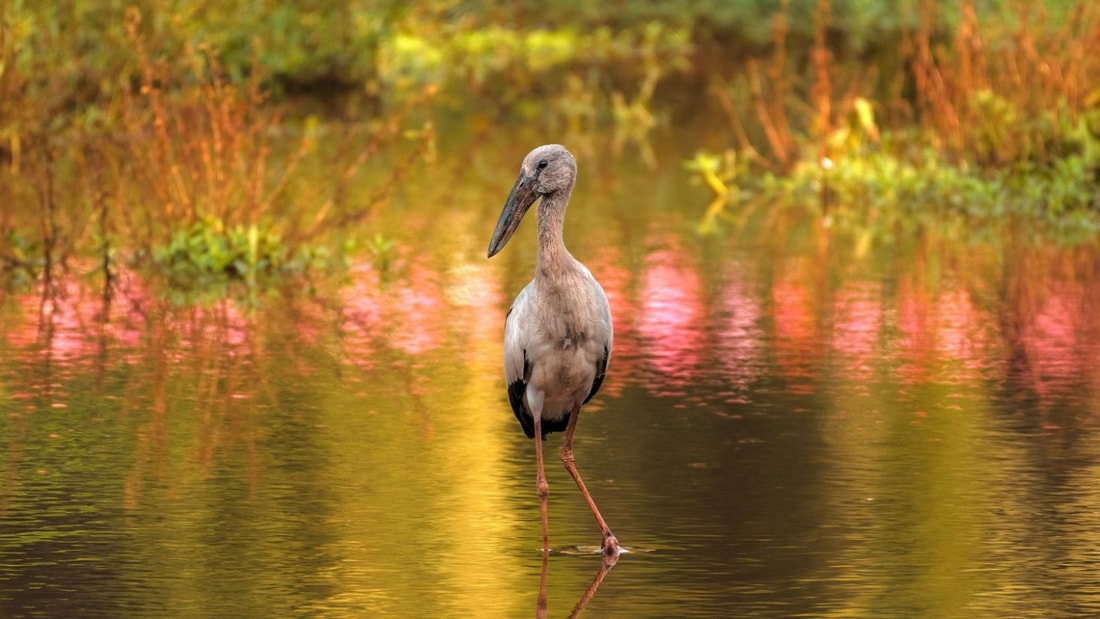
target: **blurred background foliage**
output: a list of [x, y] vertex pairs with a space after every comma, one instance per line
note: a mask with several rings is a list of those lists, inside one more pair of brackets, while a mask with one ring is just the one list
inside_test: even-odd
[[[765, 54], [773, 46], [775, 18], [782, 16], [790, 45], [795, 49], [812, 44], [821, 3], [816, 0], [754, 0], [734, 3], [697, 0], [591, 3], [573, 0], [558, 2], [365, 1], [321, 0], [293, 3], [247, 0], [185, 2], [162, 0], [66, 0], [50, 3], [11, 0], [4, 7], [4, 86], [24, 85], [26, 95], [45, 96], [57, 109], [105, 99], [134, 81], [138, 68], [126, 30], [126, 12], [138, 10], [153, 53], [186, 65], [185, 44], [214, 48], [230, 79], [240, 79], [260, 70], [276, 92], [293, 93], [305, 90], [380, 89], [379, 76], [391, 87], [412, 81], [481, 80], [520, 70], [538, 74], [567, 65], [635, 64], [654, 55], [654, 60], [699, 63], [708, 68], [719, 65], [735, 70], [745, 56]], [[829, 48], [839, 59], [862, 56], [867, 60], [896, 47], [902, 33], [921, 27], [922, 3], [853, 0], [827, 3]], [[962, 4], [923, 2], [934, 15], [936, 31], [945, 37], [959, 26]], [[1082, 6], [1071, 0], [1042, 3], [1043, 27], [1059, 28]], [[999, 0], [973, 3], [984, 24], [1015, 13], [1026, 3]]]
[[[19, 206], [0, 213], [0, 260], [8, 270], [40, 271], [73, 252], [102, 254], [106, 270], [124, 245], [126, 259], [160, 265], [248, 264], [191, 253], [238, 243], [227, 237], [215, 244], [184, 241], [237, 230], [287, 245], [263, 265], [303, 263], [290, 256], [317, 256], [311, 244], [367, 219], [414, 167], [433, 160], [440, 113], [478, 131], [523, 119], [565, 139], [607, 136], [613, 153], [636, 152], [651, 169], [658, 161], [651, 144], [655, 131], [697, 134], [697, 155], [685, 167], [717, 192], [699, 227], [706, 233], [738, 218], [737, 205], [790, 205], [841, 225], [868, 228], [880, 239], [929, 219], [1027, 217], [1089, 239], [1100, 227], [1094, 187], [1100, 172], [1100, 13], [1092, 2], [1015, 0], [890, 2], [809, 0], [584, 2], [342, 1], [275, 2], [256, 0], [65, 0], [49, 3], [9, 0], [0, 9], [0, 201]], [[338, 170], [319, 186], [310, 170]]]

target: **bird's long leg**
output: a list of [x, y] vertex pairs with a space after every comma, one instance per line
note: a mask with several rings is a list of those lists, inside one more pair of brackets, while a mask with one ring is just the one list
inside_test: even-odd
[[575, 405], [570, 416], [563, 445], [561, 449], [561, 456], [563, 464], [576, 483], [599, 526], [603, 537], [602, 549], [605, 556], [613, 559], [617, 557], [619, 550], [618, 542], [603, 518], [577, 470], [575, 464], [572, 446], [572, 441], [580, 410], [580, 405]]
[[549, 552], [544, 550], [543, 554], [539, 590], [536, 605], [536, 619], [546, 619], [548, 607], [547, 598], [547, 592], [549, 561]]
[[545, 473], [543, 450], [543, 445], [540, 416], [536, 414], [534, 418], [534, 437], [537, 471], [536, 484], [540, 505], [543, 546], [543, 552], [549, 551], [548, 516], [548, 502], [549, 488]]

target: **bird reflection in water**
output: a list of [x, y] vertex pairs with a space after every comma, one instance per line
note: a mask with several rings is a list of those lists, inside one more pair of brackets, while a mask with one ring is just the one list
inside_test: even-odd
[[[579, 617], [594, 596], [607, 575], [617, 562], [618, 555], [609, 555], [605, 554], [602, 558], [600, 568], [574, 607], [569, 616], [570, 618]], [[548, 581], [550, 552], [544, 550], [543, 554], [539, 590], [535, 614], [537, 619], [546, 619], [548, 610]]]

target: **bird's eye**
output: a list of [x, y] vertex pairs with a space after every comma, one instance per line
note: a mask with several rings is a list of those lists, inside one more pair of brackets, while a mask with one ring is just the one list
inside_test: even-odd
[[537, 167], [539, 169], [545, 169], [548, 165], [548, 160], [544, 159], [538, 162]]

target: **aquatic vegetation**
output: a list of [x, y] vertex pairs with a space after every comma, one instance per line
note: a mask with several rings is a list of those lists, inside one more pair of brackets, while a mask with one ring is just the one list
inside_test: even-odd
[[397, 257], [398, 246], [396, 241], [377, 232], [374, 236], [369, 238], [365, 245], [370, 257], [371, 263], [383, 279], [391, 275], [391, 270], [393, 263]]
[[[105, 103], [79, 102], [76, 109], [54, 114], [31, 107], [9, 115], [10, 101], [0, 102], [0, 137], [0, 200], [17, 207], [3, 212], [0, 229], [14, 240], [0, 251], [4, 269], [23, 268], [37, 277], [72, 255], [99, 256], [107, 279], [117, 262], [141, 267], [142, 262], [163, 270], [171, 282], [186, 285], [213, 279], [236, 278], [253, 283], [255, 275], [275, 276], [324, 264], [323, 235], [339, 232], [367, 218], [417, 162], [434, 157], [434, 133], [430, 121], [417, 125], [406, 122], [434, 94], [430, 88], [408, 95], [401, 106], [370, 122], [333, 127], [322, 123], [316, 115], [296, 116], [290, 105], [272, 100], [269, 75], [257, 67], [241, 76], [225, 68], [220, 52], [209, 43], [185, 38], [182, 23], [164, 22], [157, 12], [148, 20], [136, 9], [129, 9], [123, 19], [129, 87], [100, 89]], [[17, 63], [4, 65], [0, 88], [33, 92], [27, 72], [36, 66]], [[305, 179], [302, 171], [327, 167], [334, 181], [321, 188]], [[372, 188], [357, 199], [348, 200], [349, 185], [366, 182], [368, 166]]]
[[717, 218], [724, 213], [724, 209], [732, 194], [739, 194], [735, 183], [736, 177], [736, 153], [728, 149], [723, 156], [716, 155], [701, 151], [697, 152], [692, 159], [685, 161], [684, 165], [685, 169], [696, 174], [714, 193], [713, 200], [708, 206], [698, 228], [701, 234], [717, 232]]
[[[871, 232], [876, 238], [889, 240], [895, 234], [925, 226], [977, 228], [993, 227], [1016, 221], [1031, 222], [1037, 233], [1051, 235], [1072, 243], [1090, 239], [1100, 231], [1100, 206], [1094, 190], [1100, 164], [1095, 157], [1077, 154], [1047, 163], [1023, 163], [1009, 167], [984, 169], [976, 166], [945, 161], [937, 149], [924, 145], [907, 145], [903, 157], [881, 148], [869, 153], [847, 150], [822, 159], [800, 161], [788, 172], [767, 171], [731, 173], [736, 167], [719, 163], [722, 157], [702, 152], [684, 165], [716, 191], [699, 224], [701, 233], [715, 233], [719, 219], [740, 222], [760, 201], [811, 211], [832, 227]], [[890, 148], [895, 140], [904, 141], [906, 136], [885, 134], [883, 147]], [[734, 201], [744, 203], [734, 210]]]
[[[1093, 5], [1078, 4], [1054, 25], [1041, 5], [1022, 4], [1015, 14], [986, 13], [981, 23], [973, 3], [963, 3], [953, 34], [945, 37], [940, 15], [923, 3], [912, 30], [905, 30], [897, 72], [885, 89], [877, 89], [872, 78], [837, 64], [826, 36], [830, 21], [830, 4], [818, 3], [815, 42], [809, 49], [789, 49], [785, 16], [778, 15], [773, 26], [774, 53], [766, 67], [750, 62], [742, 78], [710, 89], [730, 121], [736, 140], [736, 160], [750, 164], [735, 170], [730, 165], [720, 182], [778, 203], [812, 210], [828, 224], [864, 230], [880, 238], [923, 225], [978, 227], [1023, 220], [1065, 239], [1087, 239], [1100, 230], [1100, 204], [1093, 189], [1100, 172], [1100, 94], [1091, 78], [1100, 68], [1100, 16]], [[714, 188], [718, 159], [703, 152], [687, 163], [689, 169]], [[718, 194], [703, 216], [700, 228], [709, 233], [729, 202], [742, 196]], [[798, 65], [812, 67], [811, 83], [799, 85]], [[755, 118], [761, 130], [750, 132], [747, 118]]]
[[43, 269], [45, 260], [39, 241], [17, 231], [0, 229], [0, 273], [5, 273], [8, 277], [4, 278], [3, 282], [22, 283], [37, 278], [39, 272]]
[[172, 281], [189, 282], [215, 278], [240, 279], [254, 284], [257, 276], [270, 276], [286, 272], [300, 272], [325, 259], [326, 253], [322, 247], [300, 247], [292, 250], [270, 227], [236, 225], [228, 228], [216, 220], [205, 218], [186, 229], [174, 232], [166, 245], [153, 249], [153, 261], [164, 270]]

